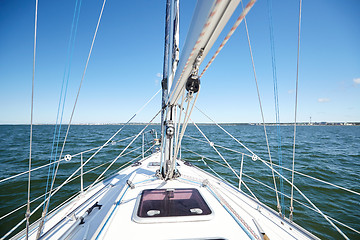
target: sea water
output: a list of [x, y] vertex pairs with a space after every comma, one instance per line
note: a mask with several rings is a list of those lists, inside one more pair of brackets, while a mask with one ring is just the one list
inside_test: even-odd
[[[245, 148], [215, 125], [200, 125], [199, 127], [208, 140], [201, 134], [195, 126], [189, 126], [183, 139], [181, 158], [211, 173], [215, 172], [235, 186], [239, 186], [238, 178], [225, 164], [223, 157], [239, 175], [242, 158], [243, 160], [242, 179], [260, 201], [275, 209], [277, 205], [276, 197], [271, 169], [259, 160], [253, 161], [253, 153], [265, 161], [271, 160], [275, 164], [279, 164], [279, 141], [281, 137], [281, 158], [283, 167], [292, 169], [294, 132], [293, 126], [281, 126], [279, 135], [276, 126], [267, 126], [269, 147], [271, 155], [269, 155], [263, 127], [247, 125], [224, 125], [223, 127], [245, 146]], [[297, 126], [296, 131], [295, 170], [318, 179], [335, 184], [360, 193], [359, 177], [360, 169], [360, 126]], [[97, 149], [87, 152], [83, 152], [103, 145], [123, 125], [72, 125], [66, 143], [63, 148], [63, 141], [67, 126], [62, 126], [59, 134], [54, 135], [55, 125], [34, 125], [33, 130], [32, 159], [31, 169], [33, 169], [58, 159], [62, 151], [62, 156], [83, 153], [72, 157], [70, 161], [62, 161], [57, 170], [54, 188], [58, 186], [80, 167], [81, 155], [84, 162], [94, 154]], [[324, 214], [360, 231], [360, 196], [295, 173], [294, 183]], [[0, 125], [0, 180], [28, 170], [29, 148], [29, 135], [30, 127], [26, 125]], [[0, 236], [2, 236], [23, 219], [26, 210], [28, 174], [23, 175], [0, 183], [0, 217], [20, 207], [24, 206], [7, 217], [0, 220]], [[128, 125], [84, 166], [84, 188], [92, 183], [123, 150], [145, 125]], [[309, 208], [314, 208], [294, 189], [294, 222], [303, 227], [322, 239], [342, 239], [341, 235], [318, 213]], [[144, 138], [141, 134], [123, 154], [128, 154], [119, 158], [105, 175], [109, 175], [120, 168], [130, 160], [140, 160], [142, 153], [142, 142], [146, 143], [144, 150], [151, 146], [154, 133], [148, 133], [152, 129], [160, 131], [159, 125], [151, 125], [146, 128]], [[38, 199], [31, 204], [32, 211], [43, 201], [47, 182], [51, 185], [51, 177], [55, 173], [57, 164], [54, 168], [43, 167], [31, 173], [31, 199]], [[80, 171], [78, 171], [69, 183], [51, 198], [51, 209], [81, 190]], [[284, 179], [282, 183], [276, 173], [276, 188], [284, 195], [282, 204], [284, 216], [289, 217], [291, 187]], [[334, 222], [351, 239], [360, 239], [360, 235]], [[291, 181], [291, 171], [274, 166], [275, 170], [282, 173], [284, 177]], [[40, 217], [42, 207], [31, 218], [32, 222]], [[242, 183], [241, 189], [251, 196]], [[213, 143], [221, 156], [212, 148]]]

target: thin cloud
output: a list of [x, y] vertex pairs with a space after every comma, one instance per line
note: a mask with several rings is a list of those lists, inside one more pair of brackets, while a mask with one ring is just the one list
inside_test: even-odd
[[353, 81], [354, 85], [356, 86], [360, 84], [360, 78], [354, 78]]
[[328, 98], [319, 98], [318, 101], [320, 103], [330, 102], [330, 99]]
[[287, 94], [291, 94], [295, 91], [291, 89], [291, 90], [286, 91], [289, 93]]
[[157, 73], [156, 76], [157, 77], [161, 78], [162, 76], [162, 74], [161, 73]]

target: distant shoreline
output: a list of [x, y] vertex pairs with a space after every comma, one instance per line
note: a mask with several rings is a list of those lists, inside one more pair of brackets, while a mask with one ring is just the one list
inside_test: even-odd
[[[360, 122], [315, 122], [311, 123], [307, 122], [300, 122], [295, 124], [299, 126], [360, 126]], [[125, 123], [75, 123], [74, 126], [96, 126], [117, 125], [125, 125]], [[264, 125], [261, 123], [218, 123], [219, 125], [226, 126], [242, 125], [245, 126], [255, 126]], [[31, 124], [19, 123], [2, 123], [0, 126], [9, 126], [14, 125], [12, 126], [21, 125], [29, 125]], [[293, 126], [294, 124], [295, 123], [281, 123], [278, 125], [285, 126]], [[148, 123], [142, 123], [138, 122], [140, 123], [128, 123], [128, 125], [145, 125]], [[215, 125], [217, 124], [211, 123], [196, 123], [199, 125]], [[39, 124], [32, 124], [35, 125], [56, 125], [52, 123], [41, 123]], [[278, 124], [274, 123], [266, 123], [267, 126], [275, 126]], [[160, 125], [160, 123], [151, 123], [152, 126]], [[193, 125], [194, 124], [189, 123], [189, 125]], [[68, 124], [64, 124], [62, 125], [66, 125]]]

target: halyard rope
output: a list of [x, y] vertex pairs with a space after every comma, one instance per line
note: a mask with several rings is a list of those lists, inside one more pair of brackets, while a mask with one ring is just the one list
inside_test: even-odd
[[29, 166], [28, 183], [27, 204], [27, 208], [25, 216], [26, 216], [26, 239], [28, 239], [30, 220], [29, 222], [30, 216], [30, 198], [31, 178], [31, 170], [32, 144], [32, 140], [33, 120], [33, 109], [34, 89], [35, 69], [36, 52], [37, 26], [37, 22], [38, 4], [38, 0], [36, 0], [35, 13], [34, 36], [33, 57], [33, 63], [32, 80], [32, 84], [31, 105], [31, 114], [30, 133], [29, 154]]
[[[63, 76], [61, 89], [60, 94], [56, 119], [56, 123], [54, 129], [53, 139], [52, 144], [50, 158], [49, 162], [52, 164], [49, 166], [47, 179], [45, 191], [45, 201], [47, 197], [46, 194], [48, 190], [51, 169], [52, 167], [52, 179], [54, 176], [55, 170], [55, 166], [58, 150], [60, 139], [61, 130], [64, 111], [67, 93], [69, 78], [72, 60], [77, 32], [77, 30], [79, 19], [82, 0], [76, 0], [71, 29], [67, 52], [67, 57]], [[61, 109], [60, 123], [59, 121], [60, 107], [62, 110]], [[55, 143], [56, 141], [55, 154], [54, 156], [54, 149]], [[65, 89], [64, 91], [64, 84], [66, 80]], [[62, 102], [62, 109], [61, 107]], [[45, 209], [45, 204], [44, 207]]]
[[[271, 155], [268, 138], [267, 135], [266, 126], [265, 122], [264, 117], [262, 106], [259, 89], [257, 79], [254, 61], [250, 40], [247, 24], [246, 19], [244, 16], [245, 30], [246, 28], [247, 37], [249, 48], [252, 65], [253, 70], [254, 74], [254, 78], [256, 86], [258, 98], [259, 105], [261, 114], [264, 131], [267, 147], [267, 149], [271, 166], [272, 166], [272, 162]], [[279, 213], [280, 215], [281, 213], [281, 208], [278, 195], [278, 193], [276, 190], [276, 196], [277, 206]], [[277, 191], [276, 179], [275, 178], [274, 172], [272, 169], [272, 174], [274, 186]]]
[[[281, 167], [282, 165], [282, 153], [281, 149], [282, 145], [280, 128], [280, 120], [278, 90], [277, 78], [276, 63], [275, 51], [274, 36], [273, 26], [272, 19], [272, 5], [271, 0], [267, 0], [268, 4], [268, 12], [269, 24], [270, 38], [271, 54], [272, 66], [273, 78], [274, 100], [275, 109], [276, 123], [277, 134], [278, 144], [278, 162]], [[281, 212], [284, 216], [284, 199], [283, 195], [280, 195], [280, 200]], [[280, 193], [284, 192], [283, 183], [283, 179], [281, 178], [279, 179], [280, 183]], [[282, 175], [282, 170], [280, 167], [279, 171]]]
[[[59, 157], [60, 160], [62, 156], [69, 131], [72, 121], [76, 107], [80, 92], [81, 88], [85, 75], [91, 55], [94, 44], [97, 34], [103, 12], [105, 6], [106, 0], [104, 0], [98, 20], [95, 32], [93, 37], [92, 42], [87, 59], [86, 63], [80, 83], [79, 87], [75, 101], [73, 108], [68, 125], [66, 133], [62, 147]], [[50, 197], [51, 199], [51, 194], [55, 181], [59, 165], [59, 163], [58, 162], [54, 175], [53, 180], [51, 184], [50, 190], [50, 194], [49, 196], [40, 221], [39, 228], [37, 234], [37, 238], [39, 238], [40, 237], [44, 221], [44, 219], [47, 213], [47, 209], [49, 205]]]
[[296, 81], [296, 85], [295, 104], [295, 108], [294, 113], [295, 111], [294, 122], [294, 135], [293, 150], [292, 169], [292, 176], [291, 183], [292, 181], [291, 190], [290, 209], [289, 219], [292, 221], [293, 219], [293, 197], [294, 175], [295, 157], [296, 137], [296, 131], [297, 111], [297, 107], [298, 89], [298, 85], [299, 65], [300, 44], [301, 16], [302, 4], [302, 0], [300, 0], [299, 3], [299, 10], [298, 29], [298, 37], [297, 56], [297, 62]]

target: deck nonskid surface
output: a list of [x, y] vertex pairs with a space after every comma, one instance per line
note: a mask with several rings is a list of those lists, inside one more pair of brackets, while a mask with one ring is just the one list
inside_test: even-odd
[[[217, 239], [263, 239], [263, 232], [271, 239], [307, 239], [316, 238], [304, 230], [282, 218], [274, 211], [240, 191], [209, 174], [195, 167], [186, 165], [180, 160], [178, 166], [181, 176], [177, 179], [166, 181], [156, 178], [155, 173], [160, 166], [156, 166], [160, 159], [160, 154], [156, 153], [149, 157], [142, 160], [140, 165], [134, 165], [123, 170], [109, 179], [95, 185], [93, 189], [78, 197], [50, 216], [45, 225], [43, 233], [48, 233], [44, 238], [95, 239]], [[142, 192], [150, 189], [163, 189], [167, 191], [174, 189], [196, 189], [205, 201], [211, 210], [211, 214], [204, 216], [197, 215], [169, 217], [154, 217], [138, 218], [137, 213], [137, 208]], [[35, 230], [30, 238], [35, 238]], [[195, 208], [190, 211], [201, 211]]]
[[[272, 211], [252, 199], [220, 181], [212, 176], [196, 168], [184, 164], [180, 161], [178, 168], [182, 175], [179, 179], [165, 181], [153, 178], [157, 167], [149, 166], [151, 162], [158, 161], [158, 156], [156, 155], [151, 158], [145, 160], [133, 175], [131, 180], [135, 185], [134, 189], [129, 188], [124, 195], [118, 208], [104, 228], [103, 232], [100, 236], [106, 239], [113, 239], [113, 237], [123, 234], [134, 237], [134, 239], [144, 238], [149, 239], [192, 239], [196, 238], [203, 239], [221, 238], [228, 239], [262, 239], [262, 235], [255, 224], [255, 220], [260, 225], [263, 231], [272, 239], [290, 239], [295, 238], [300, 239], [305, 237], [292, 227], [292, 228]], [[138, 223], [133, 220], [134, 211], [136, 215], [136, 202], [139, 198], [142, 191], [146, 189], [180, 189], [183, 188], [194, 188], [199, 191], [213, 212], [213, 214], [210, 218], [203, 220], [198, 220], [196, 217], [183, 219], [181, 216], [177, 220], [155, 219], [146, 223]], [[234, 210], [240, 217], [242, 222], [237, 219]], [[208, 181], [208, 186], [203, 186], [204, 181]]]

